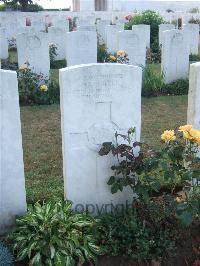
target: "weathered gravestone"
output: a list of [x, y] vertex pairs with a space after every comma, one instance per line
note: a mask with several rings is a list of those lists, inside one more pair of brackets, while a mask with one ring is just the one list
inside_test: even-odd
[[48, 77], [49, 76], [50, 66], [49, 49], [49, 45], [48, 34], [46, 33], [41, 33], [41, 32], [36, 34], [32, 33], [26, 33], [18, 34], [17, 37], [17, 44], [18, 62], [19, 66], [27, 62], [30, 64], [30, 68], [36, 73], [40, 74], [41, 73], [46, 76]]
[[128, 54], [129, 62], [129, 63], [134, 65], [145, 66], [146, 62], [146, 44], [145, 35], [141, 34], [143, 33], [137, 29], [135, 29], [131, 31], [130, 30], [118, 32], [118, 50], [123, 50]]
[[5, 28], [0, 28], [0, 59], [7, 59], [8, 57], [8, 42], [6, 36], [6, 32]]
[[66, 45], [67, 33], [68, 31], [61, 28], [53, 27], [54, 26], [50, 27], [49, 27], [48, 31], [49, 43], [53, 43], [56, 44], [57, 48], [56, 53], [57, 51], [57, 54], [55, 58], [57, 60], [62, 60], [66, 58]]
[[135, 30], [139, 31], [141, 35], [142, 35], [145, 40], [146, 46], [148, 48], [150, 48], [150, 25], [142, 24], [138, 24], [140, 25], [134, 25], [132, 26], [132, 30]]
[[110, 168], [116, 161], [111, 154], [103, 157], [99, 156], [98, 152], [103, 142], [115, 141], [115, 133], [126, 133], [130, 127], [136, 127], [135, 140], [140, 141], [141, 119], [141, 94], [142, 72], [141, 67], [118, 64], [90, 64], [86, 65], [76, 66], [60, 70], [61, 100], [62, 134], [64, 170], [65, 197], [73, 201], [76, 208], [90, 204], [90, 211], [96, 211], [96, 204], [102, 210], [106, 205], [122, 203], [132, 198], [132, 193], [127, 188], [123, 192], [112, 195], [107, 182], [112, 173]]
[[170, 30], [174, 30], [175, 29], [175, 25], [171, 24], [160, 24], [159, 27], [159, 45], [162, 45], [163, 40], [162, 39], [162, 35], [164, 31]]
[[117, 40], [118, 38], [118, 33], [119, 31], [123, 31], [124, 30], [124, 26], [122, 25], [107, 25], [106, 28], [106, 44], [108, 51], [108, 52], [113, 53], [115, 53], [116, 52], [118, 48], [118, 44]]
[[185, 34], [189, 44], [190, 54], [198, 54], [199, 38], [199, 33], [200, 27], [199, 29], [199, 24], [194, 24], [188, 23], [190, 24], [184, 25], [183, 30], [184, 34]]
[[192, 124], [196, 129], [200, 129], [200, 64], [199, 62], [190, 65], [189, 85], [188, 104], [188, 109], [187, 116], [188, 124]]
[[24, 172], [23, 157], [22, 142], [20, 118], [19, 102], [18, 93], [17, 76], [16, 72], [0, 70], [0, 125], [1, 129], [0, 134], [0, 141], [1, 145], [0, 152], [0, 233], [1, 233], [14, 223], [15, 217], [16, 215], [20, 215], [26, 213], [26, 202], [25, 183]]
[[172, 30], [168, 31], [164, 31], [162, 36], [163, 40], [162, 47], [161, 68], [163, 73], [165, 76], [165, 82], [168, 83], [175, 81], [179, 79], [184, 79], [188, 77], [189, 65], [189, 48], [187, 40], [185, 36], [182, 31], [178, 30]]
[[67, 66], [71, 66], [80, 64], [95, 63], [97, 62], [97, 36], [96, 32], [90, 31], [76, 31], [78, 32], [73, 32], [67, 33], [66, 53], [67, 61]]

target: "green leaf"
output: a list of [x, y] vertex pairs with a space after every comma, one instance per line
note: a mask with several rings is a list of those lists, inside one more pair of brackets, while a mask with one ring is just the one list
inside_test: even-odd
[[41, 266], [41, 255], [39, 251], [33, 258], [30, 262], [30, 265], [33, 266]]
[[112, 185], [115, 181], [115, 176], [111, 176], [107, 183], [108, 185]]
[[192, 215], [188, 211], [184, 211], [180, 216], [179, 214], [179, 217], [181, 221], [184, 225], [188, 226], [192, 223], [193, 219]]

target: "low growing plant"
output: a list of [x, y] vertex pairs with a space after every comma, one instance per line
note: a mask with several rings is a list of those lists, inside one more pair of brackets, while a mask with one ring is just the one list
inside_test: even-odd
[[113, 213], [102, 215], [99, 224], [99, 230], [97, 235], [102, 248], [104, 253], [108, 255], [117, 256], [122, 256], [131, 258], [137, 261], [144, 261], [149, 262], [154, 259], [159, 260], [163, 257], [166, 257], [170, 255], [174, 255], [176, 248], [176, 241], [175, 230], [173, 231], [163, 227], [151, 223], [143, 217], [138, 215], [140, 214], [135, 207], [125, 210], [117, 211]]
[[59, 103], [59, 86], [57, 82], [49, 79], [45, 77], [41, 74], [34, 73], [29, 67], [29, 63], [26, 63], [21, 66], [20, 67], [17, 73], [18, 75], [19, 98], [21, 104], [25, 105], [34, 104], [48, 104]]
[[96, 237], [91, 233], [96, 223], [95, 219], [84, 213], [75, 213], [72, 209], [72, 203], [65, 201], [58, 201], [56, 202], [49, 202], [43, 205], [37, 203], [33, 206], [30, 206], [27, 214], [23, 217], [17, 219], [15, 231], [9, 236], [14, 245], [14, 250], [17, 255], [17, 261], [21, 261], [25, 260], [29, 261], [29, 265], [37, 266], [48, 265], [73, 266], [87, 262], [94, 262], [96, 258], [96, 255], [100, 254], [100, 249], [96, 243]]

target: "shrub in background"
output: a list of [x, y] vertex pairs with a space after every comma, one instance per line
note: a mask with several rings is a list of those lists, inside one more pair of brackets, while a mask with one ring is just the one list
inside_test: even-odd
[[96, 258], [96, 255], [100, 254], [100, 249], [96, 243], [96, 237], [92, 233], [93, 228], [95, 225], [95, 219], [84, 213], [76, 213], [72, 211], [72, 203], [65, 201], [60, 201], [52, 202], [54, 201], [44, 204], [43, 206], [38, 203], [31, 207], [29, 207], [28, 213], [23, 217], [17, 219], [15, 231], [10, 235], [10, 239], [14, 242], [14, 250], [17, 255], [17, 261], [29, 260], [30, 265], [34, 266], [41, 265], [51, 265], [70, 266], [81, 265], [85, 262], [94, 262]]
[[59, 103], [59, 87], [58, 82], [48, 79], [41, 74], [37, 74], [33, 72], [32, 71], [29, 67], [29, 63], [25, 63], [24, 65], [20, 66], [20, 67], [17, 73], [18, 75], [18, 80], [19, 96], [20, 104], [26, 105], [33, 104], [48, 104]]
[[150, 41], [151, 47], [153, 53], [157, 53], [159, 49], [158, 41], [159, 27], [160, 24], [165, 23], [164, 19], [159, 14], [154, 11], [148, 10], [146, 10], [140, 14], [136, 15], [125, 25], [125, 29], [127, 29], [131, 30], [133, 25], [144, 24], [150, 25], [151, 33], [151, 37]]
[[4, 244], [0, 242], [0, 265], [3, 266], [13, 266], [14, 264], [14, 258], [12, 254], [11, 254], [9, 250]]

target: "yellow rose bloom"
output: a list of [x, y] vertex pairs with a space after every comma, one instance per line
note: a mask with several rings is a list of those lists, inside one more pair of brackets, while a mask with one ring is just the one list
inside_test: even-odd
[[125, 51], [123, 50], [118, 50], [117, 52], [117, 56], [124, 56], [125, 55]]
[[27, 64], [22, 64], [19, 68], [20, 71], [23, 71], [28, 69], [28, 68]]
[[182, 197], [176, 197], [176, 202], [180, 203], [180, 202], [184, 201], [180, 198]]
[[116, 57], [112, 55], [111, 54], [109, 58], [113, 61], [116, 61]]
[[195, 140], [197, 139], [197, 143], [199, 138], [200, 138], [200, 130], [194, 129], [192, 128], [188, 131], [183, 132], [183, 137], [186, 139], [191, 140]]
[[194, 140], [199, 147], [200, 145], [200, 137], [195, 138]]
[[180, 126], [179, 129], [179, 131], [184, 132], [190, 131], [191, 130], [193, 126], [191, 125], [183, 125], [185, 126]]
[[40, 88], [40, 90], [44, 92], [48, 91], [48, 87], [45, 85], [41, 85]]
[[166, 142], [173, 141], [177, 138], [176, 137], [174, 133], [174, 130], [168, 130], [164, 131], [165, 132], [161, 135], [161, 139]]

